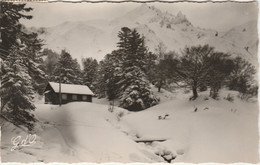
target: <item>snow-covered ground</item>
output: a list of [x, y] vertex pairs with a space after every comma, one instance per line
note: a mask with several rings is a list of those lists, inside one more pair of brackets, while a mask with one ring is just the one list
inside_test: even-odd
[[[188, 95], [182, 95], [185, 97], [180, 96], [173, 100], [151, 108], [145, 111], [129, 114], [122, 119], [127, 126], [126, 129], [129, 129], [137, 134], [141, 139], [152, 138], [167, 139], [166, 141], [158, 144], [178, 156], [173, 162], [190, 162], [194, 163], [205, 162], [219, 162], [223, 163], [240, 162], [258, 162], [258, 115], [257, 104], [244, 102], [236, 98], [234, 102], [232, 103], [224, 99], [217, 101], [210, 99], [205, 101], [206, 96], [202, 97], [195, 101], [188, 101]], [[158, 120], [158, 116], [164, 117], [167, 113], [169, 116], [164, 120]], [[193, 111], [197, 108], [197, 112]], [[232, 92], [234, 96], [236, 93]]]
[[[2, 127], [2, 162], [95, 162], [99, 163], [110, 162], [144, 162], [148, 163], [155, 162], [165, 162], [165, 160], [173, 160], [170, 162], [190, 162], [194, 163], [203, 162], [214, 162], [227, 163], [238, 162], [257, 163], [259, 158], [258, 151], [258, 106], [256, 102], [246, 102], [236, 97], [237, 93], [230, 91], [223, 91], [218, 101], [210, 99], [206, 95], [209, 93], [201, 93], [201, 96], [195, 101], [188, 101], [190, 94], [184, 94], [180, 92], [173, 94], [164, 91], [159, 95], [163, 98], [160, 104], [146, 110], [138, 112], [130, 112], [118, 107], [114, 107], [113, 112], [108, 111], [108, 101], [94, 99], [92, 103], [75, 102], [60, 106], [43, 104], [38, 101], [35, 113], [40, 122], [37, 124], [36, 139], [36, 143], [29, 146], [24, 146], [11, 152], [12, 143], [10, 141], [12, 137], [22, 136], [23, 139], [28, 135], [8, 122]], [[234, 97], [234, 101], [231, 102], [224, 99], [229, 93]], [[160, 115], [163, 118], [167, 115], [165, 119], [158, 120]], [[153, 140], [161, 140], [149, 143]], [[138, 143], [135, 141], [142, 141]]]

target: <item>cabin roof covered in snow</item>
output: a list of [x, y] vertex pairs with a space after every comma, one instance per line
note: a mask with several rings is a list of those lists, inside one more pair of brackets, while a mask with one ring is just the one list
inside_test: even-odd
[[[61, 83], [61, 93], [73, 94], [90, 95], [94, 95], [92, 91], [90, 90], [88, 86], [84, 85], [67, 84], [65, 84]], [[58, 93], [59, 91], [59, 83], [49, 82], [50, 85], [53, 89], [55, 93]]]

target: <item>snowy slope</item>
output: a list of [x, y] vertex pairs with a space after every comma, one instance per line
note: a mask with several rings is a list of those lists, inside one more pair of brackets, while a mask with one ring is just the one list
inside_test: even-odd
[[234, 28], [226, 32], [218, 32], [215, 30], [206, 29], [195, 27], [191, 23], [181, 11], [176, 15], [162, 11], [154, 7], [143, 4], [139, 7], [128, 13], [110, 21], [106, 20], [106, 21], [101, 20], [81, 22], [68, 22], [49, 28], [40, 29], [41, 32], [46, 31], [39, 36], [46, 41], [46, 46], [57, 51], [58, 51], [64, 48], [71, 52], [72, 56], [77, 57], [80, 62], [81, 57], [94, 57], [100, 60], [108, 53], [115, 49], [118, 41], [117, 35], [121, 28], [125, 26], [132, 28], [136, 28], [140, 33], [146, 37], [146, 44], [153, 53], [161, 41], [167, 48], [167, 50], [174, 50], [178, 52], [186, 46], [202, 44], [209, 44], [217, 48], [215, 50], [228, 52], [234, 55], [242, 56], [251, 61], [256, 67], [257, 49], [258, 40], [257, 33], [257, 22], [252, 21], [240, 26]]
[[[92, 103], [75, 102], [60, 106], [42, 104], [38, 102], [35, 114], [39, 120], [36, 133], [37, 137], [36, 144], [29, 146], [21, 147], [21, 150], [9, 151], [12, 146], [10, 140], [12, 137], [21, 136], [25, 138], [26, 134], [17, 128], [7, 123], [2, 127], [2, 161], [6, 162], [10, 161], [29, 162], [94, 162], [100, 163], [109, 162], [144, 162], [148, 163], [157, 162], [165, 162], [165, 158], [170, 159], [176, 158], [170, 162], [190, 162], [194, 163], [203, 162], [214, 162], [225, 163], [240, 162], [255, 163], [259, 161], [258, 148], [258, 111], [256, 102], [247, 102], [236, 98], [237, 92], [227, 91], [222, 91], [219, 101], [209, 99], [205, 99], [209, 93], [201, 93], [197, 101], [187, 101], [191, 94], [184, 94], [179, 91], [173, 98], [149, 109], [139, 112], [129, 112], [121, 108], [115, 107], [112, 113], [108, 111], [108, 105], [104, 105]], [[162, 142], [142, 143], [136, 143], [135, 140], [166, 140]], [[224, 99], [230, 93], [234, 98], [234, 102], [230, 102]], [[163, 117], [167, 114], [169, 115], [163, 120], [158, 119], [159, 115]], [[165, 91], [162, 96], [170, 95]], [[193, 112], [196, 107], [198, 112]]]
[[77, 56], [79, 63], [82, 57], [90, 57], [94, 56], [99, 59], [103, 58], [104, 55], [112, 50], [113, 46], [109, 40], [109, 34], [105, 31], [108, 29], [103, 28], [102, 23], [92, 21], [90, 22], [66, 22], [57, 26], [45, 29], [46, 32], [39, 36], [45, 40], [46, 47], [58, 51], [65, 49], [71, 53], [75, 58]]
[[109, 113], [107, 105], [99, 105], [92, 103], [70, 103], [61, 107], [41, 104], [37, 106], [36, 114], [41, 122], [41, 128], [36, 133], [37, 137], [36, 144], [31, 146], [21, 148], [21, 150], [10, 151], [11, 144], [10, 143], [10, 139], [18, 135], [25, 137], [25, 134], [16, 129], [12, 129], [15, 131], [7, 132], [9, 128], [13, 128], [9, 125], [5, 127], [4, 126], [2, 143], [6, 150], [2, 151], [2, 161], [13, 161], [30, 162], [34, 161], [55, 162], [95, 162], [99, 163], [112, 161], [115, 162], [134, 162], [138, 161], [143, 162], [154, 162], [148, 159], [139, 149], [138, 145], [134, 141], [130, 139], [123, 133], [113, 126], [112, 122], [117, 122], [118, 118], [116, 114], [119, 113], [127, 113], [126, 111], [119, 108], [116, 109], [114, 113]]
[[258, 40], [257, 36], [258, 36], [257, 26], [257, 22], [255, 21], [249, 21], [248, 23], [235, 27], [226, 32], [222, 33], [221, 34], [220, 32], [218, 37], [208, 38], [203, 41], [204, 43], [208, 43], [211, 45], [216, 45], [218, 46], [216, 48], [220, 51], [228, 52], [232, 55], [238, 55], [242, 57], [251, 62], [254, 66], [258, 66], [257, 63]]
[[[210, 99], [205, 101], [203, 94], [199, 99], [194, 102], [189, 102], [188, 99], [189, 95], [179, 95], [173, 101], [167, 102], [151, 108], [145, 111], [135, 113], [125, 116], [121, 119], [122, 123], [127, 131], [137, 134], [140, 139], [167, 139], [165, 142], [155, 143], [151, 146], [156, 150], [158, 146], [173, 153], [178, 156], [172, 162], [189, 162], [193, 163], [214, 162], [223, 163], [246, 162], [255, 163], [259, 161], [258, 148], [258, 109], [257, 104], [244, 102], [235, 98], [233, 103], [223, 99], [229, 93], [236, 97], [237, 92], [223, 92], [221, 101], [217, 101]], [[165, 116], [166, 114], [170, 115], [164, 120], [158, 120], [158, 116]], [[197, 112], [193, 111], [197, 108]]]

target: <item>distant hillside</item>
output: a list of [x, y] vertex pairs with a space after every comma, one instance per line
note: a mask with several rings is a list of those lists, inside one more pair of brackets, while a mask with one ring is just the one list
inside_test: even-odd
[[171, 14], [160, 10], [154, 7], [143, 4], [137, 8], [111, 21], [103, 20], [98, 20], [82, 22], [66, 22], [50, 28], [32, 29], [40, 33], [40, 37], [46, 41], [45, 46], [54, 50], [59, 51], [62, 49], [66, 49], [75, 57], [79, 60], [83, 57], [93, 57], [100, 60], [108, 53], [115, 49], [118, 41], [117, 34], [120, 29], [125, 26], [132, 28], [136, 28], [138, 32], [146, 37], [146, 44], [149, 48], [149, 50], [154, 52], [159, 43], [163, 43], [168, 51], [173, 50], [178, 52], [186, 46], [202, 44], [208, 44], [215, 47], [218, 51], [228, 52], [234, 55], [242, 56], [257, 66], [257, 46], [258, 42], [257, 27], [257, 22], [252, 21], [242, 25], [233, 28], [226, 32], [219, 32], [215, 30], [195, 27], [192, 24], [181, 11], [176, 15]]

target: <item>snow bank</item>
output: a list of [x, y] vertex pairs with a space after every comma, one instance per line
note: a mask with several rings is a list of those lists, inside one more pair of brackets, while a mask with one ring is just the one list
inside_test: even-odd
[[[242, 101], [236, 97], [233, 103], [222, 98], [218, 101], [208, 98], [205, 100], [206, 96], [204, 92], [196, 101], [188, 101], [189, 95], [185, 94], [177, 96], [175, 100], [161, 104], [144, 111], [130, 114], [122, 118], [121, 120], [128, 132], [134, 132], [138, 135], [139, 139], [145, 139], [149, 138], [160, 139], [167, 139], [165, 142], [159, 142], [160, 146], [164, 147], [172, 153], [177, 154], [176, 159], [172, 160], [175, 162], [183, 162], [200, 163], [207, 162], [230, 163], [239, 162], [256, 163], [259, 161], [258, 148], [258, 109], [257, 104]], [[159, 120], [159, 115], [163, 118], [167, 114], [169, 115], [164, 119]], [[223, 92], [222, 95], [226, 96], [228, 92]], [[196, 112], [193, 111], [197, 108]]]

